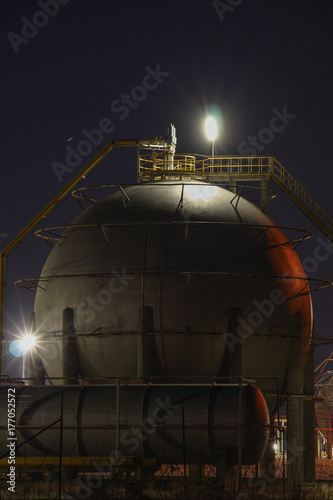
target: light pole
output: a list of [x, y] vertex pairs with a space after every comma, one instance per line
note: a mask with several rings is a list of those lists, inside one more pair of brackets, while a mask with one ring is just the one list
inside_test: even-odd
[[212, 145], [211, 152], [212, 150], [212, 163], [214, 163], [214, 142], [216, 138], [217, 134], [217, 127], [215, 119], [212, 117], [208, 117], [205, 122], [205, 126], [207, 138], [211, 141]]

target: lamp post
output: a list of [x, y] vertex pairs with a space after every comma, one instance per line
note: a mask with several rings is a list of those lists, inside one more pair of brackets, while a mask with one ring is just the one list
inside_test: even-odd
[[212, 117], [208, 117], [205, 122], [205, 126], [207, 138], [211, 141], [212, 161], [213, 164], [214, 162], [214, 142], [216, 138], [217, 134], [217, 127], [215, 119]]

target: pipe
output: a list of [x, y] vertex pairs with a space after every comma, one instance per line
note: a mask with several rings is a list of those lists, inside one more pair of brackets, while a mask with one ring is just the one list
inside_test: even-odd
[[[60, 461], [63, 467], [93, 467], [94, 463], [105, 462], [114, 467], [121, 468], [128, 468], [132, 469], [140, 467], [147, 468], [155, 468], [159, 465], [156, 459], [145, 459], [141, 460], [130, 457], [124, 457], [118, 458], [106, 456], [107, 457], [76, 457], [72, 456], [60, 457], [52, 456], [54, 457], [46, 457], [42, 456], [38, 457], [16, 457], [15, 462], [15, 467], [45, 467], [50, 466], [59, 467]], [[8, 459], [3, 457], [0, 461], [0, 468], [4, 467], [8, 470]]]

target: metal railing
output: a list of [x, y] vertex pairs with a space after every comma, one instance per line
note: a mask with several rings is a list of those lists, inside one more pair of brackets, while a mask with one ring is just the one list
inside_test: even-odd
[[279, 188], [281, 182], [286, 187], [291, 197], [294, 196], [308, 208], [314, 214], [320, 219], [326, 223], [331, 233], [333, 230], [333, 217], [321, 204], [314, 199], [311, 195], [289, 172], [273, 157], [274, 162], [272, 166], [271, 175], [271, 179]]
[[307, 190], [272, 156], [228, 156], [174, 155], [172, 159], [164, 155], [156, 154], [152, 155], [145, 155], [139, 158], [139, 178], [164, 177], [174, 175], [181, 177], [189, 175], [206, 180], [232, 180], [237, 182], [237, 177], [244, 178], [251, 182], [255, 181], [266, 180], [273, 182], [297, 205], [300, 210], [312, 220], [326, 236], [333, 240], [333, 217], [319, 202], [315, 200]]
[[248, 174], [257, 173], [268, 174], [271, 170], [274, 160], [272, 156], [213, 156], [215, 157], [200, 155], [185, 155], [176, 154], [171, 158], [165, 155], [149, 154], [139, 157], [139, 176], [143, 177], [151, 175], [157, 175], [165, 173], [170, 173], [170, 170], [178, 172], [182, 172], [186, 173], [191, 172], [195, 174], [211, 174], [250, 173]]

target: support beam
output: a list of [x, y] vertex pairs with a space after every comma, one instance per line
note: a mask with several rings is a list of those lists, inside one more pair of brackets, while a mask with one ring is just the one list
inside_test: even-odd
[[306, 482], [315, 482], [315, 456], [316, 452], [315, 433], [315, 409], [314, 386], [314, 342], [312, 339], [310, 346], [306, 362], [304, 368], [304, 395], [310, 396], [309, 398], [305, 398], [303, 403], [304, 419], [304, 477]]
[[265, 214], [267, 214], [268, 206], [268, 198], [267, 193], [268, 193], [267, 189], [268, 187], [268, 183], [266, 179], [262, 179], [261, 182], [260, 201], [260, 205], [261, 211]]
[[62, 371], [63, 377], [62, 385], [69, 385], [78, 384], [79, 374], [79, 363], [76, 342], [74, 319], [74, 312], [72, 308], [68, 307], [63, 310], [63, 324], [62, 347]]
[[267, 473], [270, 477], [275, 478], [275, 451], [274, 447], [275, 437], [275, 428], [274, 430], [276, 414], [272, 413], [270, 416], [270, 422], [269, 437], [266, 449], [260, 461], [260, 469], [259, 473], [260, 477], [267, 476]]
[[291, 331], [294, 337], [291, 341], [291, 345], [287, 378], [287, 393], [289, 394], [287, 399], [287, 484], [299, 486], [304, 481], [304, 437], [303, 414], [303, 355], [302, 322], [302, 314], [296, 313], [294, 327]]
[[236, 194], [237, 192], [237, 184], [236, 180], [230, 177], [230, 183], [229, 188], [230, 192], [232, 192]]

